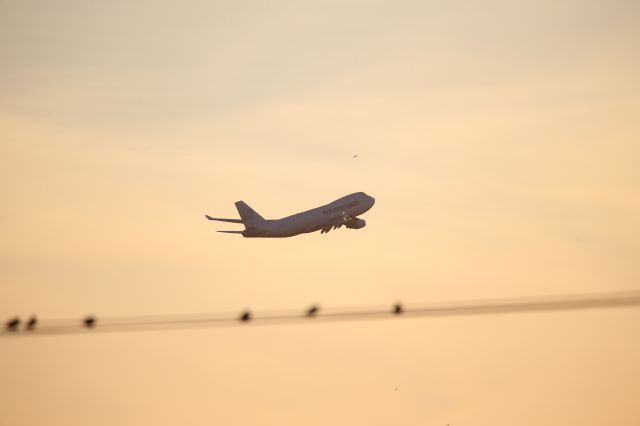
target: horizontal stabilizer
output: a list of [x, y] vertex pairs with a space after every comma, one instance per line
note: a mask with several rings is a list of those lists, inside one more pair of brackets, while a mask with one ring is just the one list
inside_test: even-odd
[[240, 219], [235, 219], [219, 218], [215, 218], [208, 215], [205, 215], [205, 217], [209, 220], [220, 221], [224, 222], [237, 223], [242, 223], [244, 222]]
[[244, 232], [242, 231], [216, 231], [222, 233], [238, 234], [242, 234]]

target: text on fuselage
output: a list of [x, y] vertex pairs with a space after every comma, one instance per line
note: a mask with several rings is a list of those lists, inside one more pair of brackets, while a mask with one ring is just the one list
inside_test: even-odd
[[323, 215], [328, 215], [349, 208], [359, 205], [359, 201], [354, 201], [337, 207], [325, 210], [323, 210]]

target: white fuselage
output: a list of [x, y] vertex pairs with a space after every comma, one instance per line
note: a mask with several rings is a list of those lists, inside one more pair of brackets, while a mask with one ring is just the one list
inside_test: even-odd
[[269, 237], [276, 238], [289, 237], [304, 233], [308, 233], [323, 230], [327, 231], [333, 227], [341, 226], [354, 219], [359, 215], [368, 211], [375, 204], [375, 199], [362, 192], [358, 192], [343, 197], [326, 205], [279, 219], [275, 220], [265, 220], [252, 226], [245, 223], [246, 230], [241, 233], [246, 237]]

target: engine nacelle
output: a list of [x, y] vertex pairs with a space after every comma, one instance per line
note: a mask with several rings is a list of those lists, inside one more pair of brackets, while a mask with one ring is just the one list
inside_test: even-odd
[[362, 219], [352, 219], [345, 223], [345, 227], [352, 229], [360, 229], [365, 227], [366, 225], [366, 221]]

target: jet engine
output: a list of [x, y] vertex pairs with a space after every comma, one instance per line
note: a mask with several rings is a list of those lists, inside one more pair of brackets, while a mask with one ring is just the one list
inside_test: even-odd
[[365, 220], [356, 218], [357, 219], [352, 219], [346, 222], [345, 225], [347, 228], [354, 229], [360, 229], [366, 226], [366, 222]]

